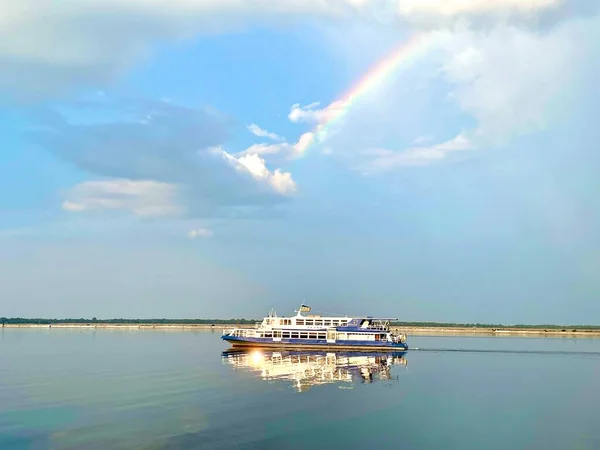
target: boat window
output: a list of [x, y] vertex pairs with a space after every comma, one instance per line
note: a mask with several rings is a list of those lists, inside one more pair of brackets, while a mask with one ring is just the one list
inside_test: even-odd
[[321, 326], [323, 325], [323, 321], [321, 320], [315, 320], [315, 326]]
[[339, 326], [339, 322], [340, 323], [338, 320], [333, 320], [332, 323], [333, 326]]
[[296, 319], [296, 325], [304, 325], [304, 319]]
[[290, 332], [286, 332], [288, 331], [284, 332], [283, 331], [282, 336], [284, 338], [290, 338]]
[[318, 339], [326, 339], [326, 334], [324, 333], [319, 333], [318, 335]]
[[292, 332], [291, 334], [291, 338], [297, 338], [295, 339], [299, 338], [299, 333], [297, 332]]
[[309, 339], [316, 339], [317, 337], [317, 333], [309, 333]]
[[314, 322], [311, 318], [310, 320], [306, 320], [305, 324], [308, 326], [310, 326], [314, 325]]
[[331, 326], [331, 320], [325, 320], [324, 323], [325, 326]]
[[308, 338], [308, 333], [300, 333], [300, 338], [304, 338], [304, 339]]
[[272, 338], [273, 337], [271, 332], [265, 332], [264, 337], [268, 338]]

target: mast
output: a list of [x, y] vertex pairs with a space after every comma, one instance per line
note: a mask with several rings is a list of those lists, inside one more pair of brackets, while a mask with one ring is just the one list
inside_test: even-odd
[[311, 308], [311, 307], [305, 304], [304, 301], [303, 301], [300, 306], [300, 308], [296, 311], [295, 312], [297, 313], [296, 317], [302, 317], [301, 313], [304, 312], [310, 312]]

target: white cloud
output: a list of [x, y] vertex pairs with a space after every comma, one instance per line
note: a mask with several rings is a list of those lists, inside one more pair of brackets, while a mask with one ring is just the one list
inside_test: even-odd
[[540, 34], [519, 28], [508, 26], [494, 29], [484, 34], [463, 30], [450, 34], [445, 41], [446, 60], [442, 69], [447, 78], [455, 87], [451, 95], [462, 109], [476, 119], [479, 127], [487, 136], [499, 139], [543, 129], [565, 103], [573, 89], [576, 71], [581, 68], [577, 59], [580, 44], [578, 36], [573, 27], [565, 25], [549, 33]]
[[296, 143], [290, 143], [286, 141], [274, 144], [266, 144], [262, 143], [258, 144], [254, 144], [240, 152], [236, 153], [238, 157], [250, 155], [270, 155], [281, 154], [292, 158], [303, 154], [314, 141], [315, 143], [315, 133], [310, 131], [301, 134]]
[[509, 12], [520, 13], [524, 14], [541, 11], [561, 5], [564, 0], [403, 0], [398, 2], [398, 12], [401, 16], [410, 17], [417, 17], [423, 14], [428, 14], [437, 17], [452, 17], [469, 14], [500, 13], [505, 14]]
[[199, 229], [195, 229], [188, 231], [187, 235], [190, 239], [203, 238], [208, 238], [213, 236], [213, 231], [207, 228], [197, 228]]
[[568, 108], [571, 95], [576, 86], [576, 73], [582, 66], [577, 49], [581, 46], [579, 33], [574, 25], [566, 23], [547, 33], [537, 33], [520, 27], [504, 26], [494, 28], [484, 33], [463, 27], [439, 33], [442, 52], [440, 61], [441, 73], [450, 86], [451, 91], [449, 96], [463, 112], [469, 114], [474, 121], [472, 129], [460, 133], [448, 141], [426, 146], [421, 145], [422, 138], [415, 139], [412, 146], [405, 149], [392, 150], [384, 148], [360, 152], [361, 158], [369, 161], [359, 163], [359, 170], [366, 174], [380, 173], [404, 167], [429, 165], [442, 162], [458, 152], [505, 144], [512, 139], [524, 134], [542, 131]]
[[394, 151], [386, 149], [372, 149], [361, 152], [371, 158], [369, 162], [358, 170], [366, 174], [373, 174], [388, 171], [402, 167], [415, 166], [425, 166], [437, 163], [447, 158], [450, 154], [467, 150], [472, 150], [476, 148], [471, 139], [462, 133], [447, 141], [434, 145], [423, 147], [414, 147], [400, 151]]
[[[293, 122], [304, 122], [313, 125], [313, 129], [302, 134], [292, 148], [295, 155], [301, 155], [305, 153], [310, 146], [319, 142], [321, 137], [328, 137], [322, 131], [326, 125], [343, 114], [348, 107], [348, 101], [342, 100], [335, 100], [327, 106], [322, 108], [317, 108], [321, 102], [316, 102], [303, 106], [297, 103], [292, 106], [288, 115], [289, 120]], [[333, 131], [332, 127], [328, 132], [330, 135]]]
[[321, 104], [318, 102], [314, 102], [308, 105], [302, 106], [299, 103], [293, 104], [288, 115], [289, 120], [293, 122], [318, 122], [320, 119], [321, 110], [314, 109]]
[[296, 192], [297, 188], [296, 184], [292, 177], [291, 173], [282, 171], [278, 168], [271, 172], [266, 166], [265, 160], [257, 154], [246, 154], [238, 158], [226, 152], [222, 148], [218, 147], [213, 149], [213, 151], [221, 154], [239, 171], [245, 172], [249, 174], [256, 180], [263, 183], [279, 194], [288, 195]]
[[128, 212], [142, 218], [180, 217], [184, 212], [184, 208], [177, 203], [177, 188], [170, 184], [148, 180], [136, 181], [124, 179], [112, 179], [114, 180], [92, 181], [83, 182], [71, 188], [66, 199], [63, 203], [63, 209], [70, 212], [84, 212], [113, 211]]
[[[528, 18], [559, 9], [566, 3], [561, 0], [365, 0], [279, 0], [248, 2], [241, 0], [189, 0], [173, 5], [168, 15], [159, 14], [159, 1], [116, 0], [91, 0], [86, 8], [64, 3], [55, 6], [60, 13], [48, 15], [45, 3], [26, 0], [18, 5], [12, 1], [0, 14], [0, 21], [14, 32], [10, 39], [0, 39], [0, 63], [8, 55], [18, 58], [22, 67], [24, 53], [29, 63], [67, 68], [70, 75], [79, 72], [110, 75], [128, 65], [134, 55], [141, 54], [152, 39], [171, 39], [207, 32], [218, 32], [256, 21], [306, 16], [377, 21], [385, 14], [392, 14], [396, 20], [447, 29], [436, 34], [442, 37], [443, 73], [453, 87], [452, 97], [463, 110], [474, 118], [476, 123], [471, 135], [477, 134], [479, 139], [503, 137], [543, 128], [549, 119], [548, 112], [555, 109], [558, 93], [571, 83], [574, 66], [572, 59], [578, 40], [565, 31], [567, 22], [543, 34], [509, 25], [515, 17]], [[233, 157], [239, 166], [243, 157], [282, 154], [296, 156], [305, 153], [309, 147], [327, 137], [327, 151], [335, 155], [341, 149], [347, 153], [358, 153], [365, 148], [388, 148], [398, 132], [398, 108], [405, 107], [401, 89], [390, 84], [385, 107], [377, 110], [377, 105], [349, 111], [344, 101], [335, 101], [322, 108], [318, 102], [303, 106], [299, 103], [292, 105], [287, 118], [292, 122], [309, 124], [313, 128], [300, 135], [296, 142], [288, 142], [280, 136], [252, 124], [247, 128], [255, 134], [278, 142], [255, 144]], [[127, 20], [142, 16], [153, 19], [139, 27], [130, 27], [103, 40], [88, 36], [89, 27], [64, 26], [76, 21], [89, 22], [97, 28], [112, 27], [113, 23], [104, 23], [104, 15], [90, 14], [96, 8], [114, 9]], [[243, 160], [255, 169], [253, 177], [264, 181], [279, 179], [278, 188], [269, 181], [278, 192], [288, 192], [294, 184], [290, 174], [277, 170], [270, 172], [259, 156], [256, 161]], [[401, 166], [429, 155], [428, 160], [435, 160], [447, 143], [423, 147], [415, 143], [406, 150]], [[344, 137], [337, 140], [331, 130], [322, 135], [323, 126], [343, 113], [348, 113], [352, 126], [336, 121]], [[462, 18], [475, 19], [483, 16], [495, 18], [495, 24], [483, 32]], [[407, 142], [424, 133], [438, 136], [440, 131], [417, 130]], [[262, 162], [268, 176], [258, 176], [258, 162]], [[16, 76], [19, 85], [38, 85]], [[32, 45], [31, 36], [45, 37]], [[43, 47], [53, 43], [53, 52]], [[472, 148], [483, 143], [471, 141]], [[11, 74], [11, 65], [2, 72]], [[401, 126], [409, 130], [406, 119]], [[42, 73], [35, 69], [27, 73]]]
[[295, 144], [295, 149], [299, 154], [303, 154], [307, 150], [309, 146], [316, 142], [316, 133], [311, 131], [310, 132], [306, 132], [301, 135], [296, 145]]
[[282, 143], [268, 144], [262, 143], [258, 144], [254, 144], [242, 151], [237, 153], [238, 156], [241, 156], [253, 154], [261, 155], [274, 154], [289, 152], [293, 150], [293, 146], [287, 142], [280, 142]]
[[288, 115], [289, 120], [293, 122], [300, 122], [315, 123], [324, 122], [330, 120], [342, 112], [347, 103], [340, 101], [335, 101], [326, 107], [320, 109], [316, 108], [321, 104], [319, 102], [315, 102], [308, 105], [302, 106], [299, 103], [293, 104]]
[[258, 180], [263, 180], [272, 186], [273, 189], [282, 194], [289, 194], [296, 191], [296, 185], [289, 172], [282, 172], [279, 168], [272, 172], [267, 169], [264, 159], [255, 154], [250, 154], [239, 158], [237, 162], [243, 166]]
[[567, 4], [566, 0], [255, 0], [185, 0], [170, 4], [168, 14], [164, 10], [164, 2], [157, 0], [89, 0], [85, 2], [33, 0], [0, 0], [0, 64], [3, 69], [0, 73], [0, 88], [28, 94], [50, 95], [76, 87], [89, 87], [107, 83], [127, 70], [141, 58], [147, 57], [156, 42], [176, 41], [198, 35], [224, 32], [243, 28], [249, 25], [266, 25], [280, 26], [292, 20], [302, 20], [308, 17], [319, 20], [373, 23], [422, 24], [430, 27], [445, 24], [450, 17], [453, 21], [467, 17], [492, 16], [504, 21], [508, 15], [529, 18], [535, 13], [550, 11]]
[[272, 133], [259, 127], [259, 126], [255, 124], [252, 124], [248, 126], [248, 130], [255, 135], [259, 137], [266, 137], [272, 140], [278, 141], [282, 141], [283, 139], [282, 137], [274, 133]]
[[[343, 121], [336, 120], [337, 132], [332, 134], [329, 126], [326, 134], [320, 134], [322, 117], [327, 117], [327, 107], [318, 110], [314, 103], [309, 107], [293, 106], [291, 118], [318, 124], [305, 138], [307, 147], [315, 142], [321, 144], [325, 136], [332, 154], [349, 165], [370, 173], [408, 166], [430, 164], [446, 160], [460, 150], [473, 150], [503, 145], [522, 135], [542, 131], [568, 115], [576, 106], [584, 89], [578, 83], [598, 53], [597, 31], [600, 19], [592, 14], [589, 18], [563, 21], [541, 31], [530, 27], [512, 25], [508, 18], [484, 30], [465, 22], [447, 29], [431, 32], [436, 51], [411, 54], [411, 58], [422, 58], [417, 70], [389, 76], [397, 77], [378, 92], [370, 92], [348, 109], [337, 100], [334, 111], [344, 111]], [[556, 6], [561, 2], [531, 2], [518, 5], [507, 2], [445, 2], [445, 14], [457, 14], [461, 11], [483, 12], [487, 8], [503, 6], [523, 11]], [[397, 47], [396, 40], [383, 33], [384, 40], [377, 43], [379, 47]], [[451, 133], [457, 136], [447, 142], [431, 143], [434, 139], [428, 137]], [[432, 7], [436, 2], [413, 3], [414, 13]], [[345, 35], [341, 27], [332, 42], [338, 45]], [[355, 53], [354, 58], [371, 61], [371, 55]], [[440, 98], [442, 87], [448, 92], [446, 98]], [[393, 142], [404, 142], [404, 146], [395, 146]], [[423, 136], [427, 136], [427, 147]]]
[[[238, 158], [222, 150], [220, 146], [228, 137], [226, 129], [216, 114], [145, 99], [104, 101], [100, 105], [88, 99], [83, 105], [90, 110], [107, 112], [117, 119], [106, 123], [69, 123], [79, 110], [76, 102], [69, 117], [44, 108], [35, 111], [34, 117], [40, 122], [27, 134], [38, 144], [94, 176], [117, 181], [84, 183], [75, 187], [62, 207], [69, 211], [112, 210], [130, 210], [141, 216], [166, 216], [179, 212], [171, 207], [174, 198], [185, 207], [185, 216], [191, 218], [237, 217], [256, 214], [268, 215], [275, 206], [289, 200], [288, 194], [296, 187], [290, 174], [281, 170], [269, 171], [262, 159], [263, 170], [258, 172], [256, 162], [252, 167], [253, 173]], [[123, 111], [129, 111], [129, 117], [121, 119]], [[150, 117], [144, 123], [140, 123], [139, 117]]]

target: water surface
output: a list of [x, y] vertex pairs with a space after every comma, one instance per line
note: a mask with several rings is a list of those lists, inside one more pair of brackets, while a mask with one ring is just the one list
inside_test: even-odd
[[600, 449], [598, 410], [600, 403], [600, 339], [478, 337], [439, 337], [409, 336], [409, 346], [420, 349], [393, 356], [322, 353], [259, 352], [222, 354], [229, 347], [212, 331], [51, 329], [1, 329], [0, 334], [0, 449], [290, 449], [337, 448], [470, 449]]

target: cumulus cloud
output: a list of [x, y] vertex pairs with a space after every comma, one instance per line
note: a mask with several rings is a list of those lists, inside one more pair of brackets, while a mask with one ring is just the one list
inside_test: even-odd
[[285, 194], [291, 193], [296, 191], [296, 185], [289, 172], [283, 172], [278, 168], [274, 172], [270, 172], [266, 167], [264, 159], [259, 156], [254, 154], [241, 157], [238, 161], [241, 164], [256, 178], [260, 180], [266, 180], [278, 192]]
[[96, 122], [72, 122], [73, 113], [67, 114], [52, 110], [40, 110], [37, 117], [39, 125], [28, 133], [34, 141], [91, 175], [112, 180], [84, 183], [74, 188], [64, 206], [71, 211], [128, 208], [137, 215], [147, 214], [153, 210], [155, 215], [172, 214], [181, 209], [172, 205], [174, 199], [185, 207], [186, 214], [192, 217], [220, 216], [232, 208], [257, 208], [263, 210], [285, 201], [295, 186], [291, 174], [278, 169], [270, 171], [263, 160], [239, 160], [222, 149], [221, 145], [229, 136], [227, 121], [217, 113], [208, 109], [194, 109], [163, 102], [140, 99], [133, 99], [126, 101], [82, 102], [74, 108], [80, 118], [85, 116], [85, 111], [103, 112], [113, 119]]
[[300, 135], [296, 143], [291, 148], [294, 155], [301, 155], [305, 153], [310, 146], [318, 142], [320, 133], [328, 122], [341, 115], [348, 106], [348, 101], [340, 100], [336, 100], [325, 107], [319, 108], [321, 102], [316, 102], [303, 106], [298, 103], [293, 104], [288, 115], [288, 119], [293, 122], [303, 122], [311, 125], [312, 129]]
[[295, 143], [288, 142], [285, 138], [269, 133], [264, 130], [260, 129], [261, 134], [254, 132], [258, 136], [262, 136], [273, 139], [275, 135], [280, 142], [274, 143], [264, 143], [254, 144], [244, 150], [237, 153], [238, 157], [254, 155], [284, 155], [288, 157], [296, 157], [302, 155], [315, 140], [316, 136], [316, 131], [322, 127], [325, 122], [339, 112], [344, 103], [340, 102], [335, 102], [328, 107], [321, 109], [315, 109], [319, 104], [318, 102], [305, 106], [298, 104], [293, 104], [288, 115], [288, 119], [293, 122], [305, 122], [311, 124], [316, 124], [315, 131], [308, 131], [301, 134]]
[[272, 172], [268, 170], [264, 159], [257, 154], [248, 154], [238, 158], [225, 152], [221, 149], [215, 149], [223, 154], [227, 159], [233, 163], [237, 170], [247, 172], [258, 181], [266, 182], [277, 192], [284, 195], [296, 192], [296, 184], [292, 178], [291, 173], [287, 172], [282, 172], [279, 168]]
[[560, 103], [569, 98], [565, 93], [571, 89], [581, 62], [578, 58], [580, 45], [578, 32], [571, 26], [566, 25], [548, 33], [537, 33], [509, 26], [494, 29], [482, 35], [473, 31], [464, 29], [447, 35], [444, 43], [446, 58], [442, 69], [446, 78], [454, 87], [451, 95], [463, 111], [467, 112], [476, 119], [480, 128], [489, 136], [504, 138], [543, 129], [554, 112], [560, 110]]
[[[410, 55], [414, 58], [422, 57], [418, 71], [398, 75], [390, 74], [390, 78], [398, 77], [378, 92], [371, 92], [344, 113], [344, 121], [336, 121], [339, 131], [333, 135], [328, 129], [326, 146], [333, 149], [332, 154], [365, 173], [373, 173], [416, 165], [429, 165], [465, 154], [457, 150], [473, 150], [504, 145], [523, 135], [542, 131], [563, 118], [575, 107], [585, 89], [579, 83], [582, 73], [594, 70], [592, 61], [597, 61], [599, 16], [592, 15], [586, 19], [564, 20], [549, 29], [522, 26], [507, 19], [484, 30], [465, 21], [454, 26], [431, 31], [425, 41], [434, 44], [435, 51]], [[320, 119], [327, 116], [328, 107], [312, 104], [304, 108], [297, 104], [292, 107], [291, 119], [318, 124], [306, 137], [307, 147], [322, 140], [319, 130]], [[480, 13], [502, 6], [500, 2], [449, 2], [443, 14], [452, 15], [468, 11]], [[522, 3], [519, 7], [507, 1], [502, 4], [508, 8], [533, 10], [544, 5]], [[436, 2], [425, 1], [413, 3], [413, 12], [429, 10]], [[334, 111], [345, 110], [338, 100], [330, 105]], [[391, 42], [378, 42], [379, 47], [397, 47], [398, 43]], [[447, 141], [440, 141], [439, 136], [453, 133], [455, 137]], [[562, 2], [553, 2], [548, 8], [562, 8]], [[426, 147], [418, 136], [429, 136]], [[365, 55], [355, 53], [355, 58], [365, 59]]]
[[171, 184], [147, 180], [111, 179], [113, 180], [89, 181], [78, 184], [71, 189], [62, 205], [64, 210], [71, 212], [98, 212], [106, 211], [129, 212], [141, 218], [181, 217], [185, 211], [185, 207], [177, 203], [177, 187]]
[[371, 174], [416, 165], [429, 165], [441, 162], [463, 151], [501, 145], [519, 136], [544, 130], [568, 107], [571, 94], [576, 86], [576, 74], [582, 67], [580, 33], [580, 24], [570, 24], [566, 23], [545, 34], [513, 26], [498, 27], [483, 33], [464, 27], [438, 33], [441, 50], [439, 63], [442, 79], [449, 84], [449, 98], [458, 108], [460, 113], [467, 113], [472, 120], [473, 128], [459, 133], [450, 140], [425, 146], [418, 144], [399, 149], [379, 148], [361, 153], [361, 160], [373, 158], [359, 168], [362, 172]]
[[0, 0], [0, 89], [17, 96], [47, 96], [68, 92], [75, 87], [85, 88], [107, 83], [124, 73], [142, 58], [147, 58], [156, 43], [175, 41], [201, 34], [219, 33], [258, 24], [271, 24], [276, 26], [307, 18], [375, 23], [409, 24], [419, 26], [438, 27], [466, 19], [477, 19], [490, 17], [494, 20], [504, 20], [508, 17], [537, 23], [547, 15], [555, 21], [575, 11], [593, 7], [597, 2], [582, 0], [415, 0], [190, 0], [170, 4], [168, 15], [164, 10], [164, 3], [157, 0], [89, 0], [85, 2], [50, 2], [43, 0]]
[[[89, 86], [109, 80], [128, 68], [137, 58], [145, 55], [155, 42], [174, 40], [198, 34], [221, 32], [258, 23], [280, 25], [286, 21], [305, 17], [335, 19], [338, 23], [361, 22], [385, 22], [425, 28], [442, 37], [443, 73], [453, 87], [452, 97], [462, 109], [476, 120], [480, 136], [503, 136], [543, 128], [547, 120], [546, 113], [557, 97], [557, 87], [569, 84], [574, 38], [565, 35], [564, 26], [553, 28], [551, 32], [538, 33], [540, 25], [559, 24], [576, 14], [595, 13], [600, 2], [555, 0], [278, 0], [249, 2], [242, 0], [188, 0], [170, 6], [169, 14], [163, 14], [163, 5], [156, 0], [138, 1], [91, 0], [84, 6], [69, 2], [49, 3], [36, 0], [17, 2], [0, 0], [0, 87], [15, 92], [36, 89], [41, 93], [56, 92], [75, 85]], [[176, 152], [176, 158], [167, 157], [158, 123], [171, 120], [158, 109], [158, 116], [145, 104], [148, 115], [140, 118], [136, 125], [149, 127], [143, 132], [130, 123], [86, 125], [85, 136], [95, 135], [93, 140], [81, 137], [82, 127], [64, 124], [64, 117], [56, 116], [55, 132], [38, 137], [44, 144], [85, 170], [101, 175], [133, 180], [146, 179], [182, 184], [183, 194], [203, 201], [196, 203], [199, 209], [209, 209], [227, 199], [226, 203], [238, 204], [271, 202], [269, 195], [292, 191], [276, 187], [270, 180], [286, 175], [281, 170], [269, 171], [273, 176], [256, 177], [249, 169], [242, 178], [251, 188], [243, 190], [220, 172], [245, 174], [236, 169], [244, 156], [260, 155], [259, 160], [274, 154], [301, 155], [322, 138], [323, 124], [343, 113], [348, 105], [338, 100], [323, 107], [318, 103], [292, 105], [288, 115], [289, 121], [311, 125], [310, 129], [291, 142], [252, 123], [248, 128], [253, 134], [276, 142], [254, 144], [233, 157], [237, 162], [217, 152], [195, 151]], [[334, 154], [339, 147], [349, 152], [372, 148], [393, 148], [378, 141], [390, 130], [390, 118], [397, 112], [366, 108], [362, 122], [380, 121], [365, 134], [363, 125], [351, 131], [355, 138], [337, 142], [328, 131], [327, 152]], [[207, 125], [195, 131], [189, 124], [183, 127], [187, 134], [176, 144], [188, 147], [194, 135], [197, 139], [196, 150], [219, 146], [225, 141], [223, 124], [205, 111], [196, 111], [196, 122], [203, 116]], [[143, 140], [147, 150], [142, 159], [139, 152], [129, 150], [127, 139]], [[130, 131], [134, 136], [121, 141], [116, 129]], [[213, 186], [218, 186], [221, 198], [217, 202], [215, 194], [205, 195]], [[386, 92], [391, 101], [401, 103], [400, 95]], [[410, 152], [424, 148], [409, 144], [404, 148]], [[204, 167], [200, 175], [190, 170], [197, 165]], [[182, 108], [178, 121], [191, 112]], [[91, 149], [95, 145], [106, 145], [102, 152]], [[361, 118], [349, 117], [351, 123], [361, 124]], [[178, 126], [172, 122], [167, 124], [170, 133]], [[117, 25], [112, 19], [116, 14], [121, 18]], [[418, 130], [430, 134], [437, 134], [428, 130]]]

